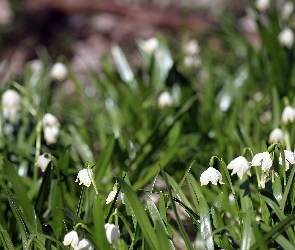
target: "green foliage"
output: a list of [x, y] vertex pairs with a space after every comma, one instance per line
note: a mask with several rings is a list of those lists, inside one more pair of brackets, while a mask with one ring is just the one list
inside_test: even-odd
[[[202, 44], [201, 51], [192, 53], [197, 63], [190, 66], [186, 63], [187, 52], [185, 47], [176, 53], [171, 51], [165, 37], [158, 35], [155, 51], [146, 45], [146, 41], [138, 41], [141, 63], [135, 68], [131, 67], [123, 49], [116, 45], [111, 48], [113, 62], [107, 55], [102, 60], [102, 74], [92, 74], [88, 82], [82, 82], [68, 64], [68, 78], [74, 90], [69, 97], [51, 75], [49, 62], [43, 59], [44, 67], [42, 72], [36, 73], [28, 67], [17, 82], [11, 81], [1, 90], [13, 89], [20, 94], [20, 102], [16, 108], [20, 116], [12, 123], [3, 111], [1, 115], [0, 162], [1, 189], [0, 222], [0, 248], [5, 250], [18, 249], [69, 249], [63, 245], [65, 235], [73, 230], [78, 233], [80, 241], [85, 238], [96, 249], [290, 249], [295, 245], [294, 220], [295, 197], [294, 162], [284, 152], [294, 150], [295, 127], [290, 123], [282, 121], [281, 116], [284, 106], [295, 104], [294, 93], [291, 89], [295, 82], [293, 54], [295, 47], [287, 48], [279, 44], [277, 37], [282, 28], [279, 13], [273, 5], [265, 14], [268, 19], [268, 27], [260, 21], [261, 13], [254, 11], [262, 45], [256, 49], [236, 30], [235, 21], [226, 15], [220, 18], [221, 28], [217, 33], [209, 34], [220, 41], [222, 49], [213, 53], [212, 48]], [[52, 113], [60, 120], [51, 125], [60, 131], [59, 137], [49, 143], [44, 135], [47, 125], [43, 121], [44, 113]], [[229, 175], [228, 164], [241, 155], [253, 166], [237, 177], [238, 168]], [[254, 155], [265, 152], [272, 161], [270, 170], [263, 170], [260, 164], [254, 164]], [[284, 137], [280, 142], [268, 141], [270, 132], [277, 127], [282, 129]], [[201, 175], [209, 167], [219, 171], [220, 176], [210, 176], [210, 181], [200, 181]], [[40, 157], [45, 153], [49, 162], [43, 173], [38, 166]], [[166, 90], [173, 98], [164, 105], [158, 99]], [[110, 234], [105, 227], [106, 223], [114, 224], [121, 232], [116, 238], [117, 229]], [[7, 108], [2, 101], [2, 111]], [[290, 169], [285, 171], [288, 164]]]

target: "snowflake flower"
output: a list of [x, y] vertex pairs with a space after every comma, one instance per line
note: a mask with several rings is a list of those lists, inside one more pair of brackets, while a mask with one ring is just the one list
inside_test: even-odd
[[46, 143], [50, 144], [55, 143], [59, 134], [60, 130], [60, 124], [57, 118], [53, 115], [49, 113], [46, 113], [43, 118], [43, 127], [44, 137], [46, 141]]
[[251, 176], [250, 170], [251, 166], [249, 162], [247, 161], [245, 157], [241, 156], [239, 156], [230, 162], [227, 167], [228, 169], [233, 170], [231, 174], [232, 175], [236, 173], [239, 177], [241, 179], [245, 173]]
[[79, 241], [79, 238], [77, 232], [73, 230], [73, 231], [70, 232], [65, 235], [63, 243], [66, 246], [70, 245], [74, 248], [76, 247]]
[[52, 78], [57, 80], [62, 81], [67, 77], [67, 72], [68, 74], [66, 66], [64, 64], [60, 62], [56, 62], [53, 66], [51, 70], [51, 76]]
[[254, 156], [251, 163], [253, 167], [254, 166], [261, 166], [262, 170], [265, 172], [269, 171], [272, 165], [272, 160], [270, 156], [269, 152], [262, 152], [264, 153], [259, 153]]
[[203, 185], [207, 185], [211, 180], [212, 184], [217, 185], [217, 181], [218, 182], [221, 184], [225, 184], [222, 181], [222, 176], [220, 172], [212, 167], [209, 167], [208, 169], [201, 174], [200, 178], [201, 186]]
[[94, 250], [94, 248], [90, 242], [86, 239], [84, 239], [86, 238], [82, 239], [74, 249], [75, 250]]
[[294, 35], [293, 31], [289, 28], [287, 28], [289, 27], [285, 28], [279, 33], [278, 38], [279, 41], [282, 45], [287, 47], [288, 48], [292, 48], [294, 41]]
[[4, 118], [8, 120], [9, 122], [14, 123], [18, 120], [20, 107], [20, 95], [14, 90], [9, 89], [5, 91], [2, 96], [2, 105]]
[[166, 106], [171, 106], [173, 105], [173, 101], [172, 96], [168, 93], [170, 92], [165, 91], [161, 93], [158, 98], [158, 107], [160, 108], [164, 108]]
[[269, 139], [269, 143], [284, 143], [284, 135], [282, 130], [278, 128], [275, 128], [270, 134]]
[[41, 169], [43, 173], [46, 169], [51, 160], [50, 156], [48, 155], [50, 154], [45, 153], [43, 154], [39, 156], [38, 155], [37, 163], [36, 161], [35, 165], [41, 168]]
[[79, 179], [79, 185], [83, 184], [84, 185], [87, 187], [89, 187], [91, 184], [91, 179], [92, 179], [94, 175], [92, 170], [87, 168], [83, 169], [78, 172], [78, 174], [77, 178], [75, 182], [78, 182]]
[[[295, 164], [295, 156], [294, 152], [288, 150], [284, 150], [285, 158], [285, 170], [286, 172], [289, 168], [289, 164]], [[282, 165], [283, 165], [282, 161], [282, 157], [280, 153], [279, 160], [279, 164]]]
[[107, 239], [111, 245], [112, 244], [113, 244], [119, 239], [120, 233], [119, 229], [113, 224], [108, 223], [106, 224], [105, 225], [106, 235]]
[[283, 111], [282, 114], [281, 121], [285, 124], [289, 122], [289, 121], [292, 122], [294, 121], [295, 115], [294, 109], [290, 106], [286, 106]]
[[254, 2], [254, 6], [260, 11], [263, 12], [267, 10], [269, 8], [270, 4], [270, 0], [256, 0], [258, 1]]
[[[106, 204], [107, 204], [111, 203], [114, 199], [116, 195], [117, 191], [117, 190], [114, 189], [114, 190], [110, 192], [106, 200]], [[119, 191], [117, 199], [117, 202], [120, 203], [120, 202], [124, 204], [125, 204], [124, 195], [124, 193], [120, 191]]]

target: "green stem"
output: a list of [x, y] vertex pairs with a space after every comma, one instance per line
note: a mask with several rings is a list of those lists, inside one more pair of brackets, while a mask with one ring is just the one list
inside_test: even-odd
[[[35, 161], [36, 163], [40, 154], [41, 148], [41, 139], [42, 125], [42, 121], [43, 120], [39, 119], [36, 127], [36, 150], [35, 157]], [[38, 167], [36, 166], [34, 166], [33, 178], [34, 182], [36, 182], [38, 177]]]

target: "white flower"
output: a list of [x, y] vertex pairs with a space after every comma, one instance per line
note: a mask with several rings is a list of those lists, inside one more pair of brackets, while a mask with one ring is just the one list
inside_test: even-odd
[[2, 106], [4, 118], [8, 120], [9, 122], [13, 123], [17, 121], [19, 115], [20, 105], [20, 95], [14, 90], [9, 89], [5, 91], [2, 96]]
[[168, 93], [170, 92], [165, 91], [161, 93], [158, 98], [158, 107], [160, 108], [164, 108], [166, 106], [171, 106], [173, 105], [173, 101], [172, 96]]
[[90, 242], [86, 239], [84, 239], [86, 238], [82, 239], [74, 249], [75, 250], [94, 250], [94, 248]]
[[295, 118], [295, 114], [294, 109], [290, 106], [286, 106], [283, 111], [282, 113], [281, 120], [284, 124], [288, 123], [289, 121], [292, 122], [293, 122]]
[[[289, 164], [295, 164], [295, 156], [294, 152], [286, 150], [284, 150], [285, 158], [285, 170], [286, 172], [289, 168]], [[282, 157], [280, 153], [279, 160], [279, 164], [282, 165], [283, 165], [282, 161]]]
[[260, 11], [263, 12], [269, 8], [271, 1], [269, 0], [258, 0], [254, 2], [254, 6]]
[[197, 41], [193, 39], [194, 40], [191, 40], [185, 44], [184, 48], [184, 52], [188, 55], [193, 55], [199, 53], [200, 49]]
[[264, 153], [259, 153], [254, 156], [251, 163], [253, 167], [254, 166], [261, 166], [262, 170], [265, 172], [269, 171], [272, 165], [272, 160], [270, 156], [269, 152], [262, 152]]
[[55, 126], [59, 127], [60, 125], [60, 124], [57, 118], [53, 115], [49, 113], [46, 113], [43, 117], [43, 125], [44, 127], [51, 126], [49, 127], [54, 126]]
[[36, 161], [35, 165], [41, 168], [41, 169], [43, 173], [46, 169], [51, 160], [51, 158], [49, 154], [45, 153], [43, 154], [39, 156], [38, 155], [37, 163]]
[[142, 43], [142, 49], [146, 51], [147, 53], [152, 54], [159, 46], [159, 42], [157, 38], [155, 37], [153, 37], [147, 40]]
[[28, 63], [29, 69], [35, 74], [40, 74], [43, 70], [43, 63], [42, 61], [38, 59], [35, 59], [29, 62]]
[[53, 66], [51, 70], [51, 76], [52, 78], [57, 80], [62, 81], [67, 77], [67, 70], [66, 66], [62, 63], [60, 62], [56, 62]]
[[278, 128], [275, 128], [270, 134], [269, 139], [269, 143], [284, 143], [284, 135], [282, 130]]
[[241, 156], [239, 156], [230, 162], [227, 167], [228, 169], [233, 170], [231, 175], [235, 174], [236, 173], [242, 180], [243, 174], [247, 173], [250, 177], [251, 175], [250, 170], [251, 166], [249, 162], [247, 161], [245, 157]]
[[217, 185], [218, 180], [220, 184], [225, 184], [222, 181], [222, 176], [220, 172], [212, 167], [209, 167], [208, 169], [201, 174], [200, 178], [201, 186], [203, 185], [207, 185], [211, 180], [212, 184]]
[[292, 2], [288, 1], [287, 2], [286, 1], [282, 7], [281, 14], [283, 19], [285, 20], [289, 19], [289, 18], [292, 13], [294, 9], [294, 4]]
[[60, 130], [60, 124], [57, 118], [53, 115], [49, 113], [46, 113], [43, 118], [43, 122], [42, 120], [43, 126], [44, 138], [48, 144], [55, 143], [59, 134]]
[[73, 231], [70, 232], [65, 235], [63, 243], [66, 246], [70, 245], [74, 248], [76, 247], [79, 241], [79, 238], [77, 232], [73, 230]]
[[278, 38], [278, 39], [280, 43], [288, 48], [291, 48], [293, 46], [294, 40], [294, 35], [293, 31], [289, 28], [285, 28], [279, 33]]
[[113, 244], [119, 239], [120, 233], [119, 229], [113, 224], [112, 224], [106, 223], [108, 224], [105, 224], [106, 235], [107, 239], [111, 245], [112, 244]]
[[94, 175], [92, 170], [87, 168], [83, 169], [78, 172], [78, 174], [77, 178], [75, 182], [78, 182], [79, 179], [79, 185], [83, 184], [84, 185], [87, 187], [89, 187], [91, 184], [91, 177], [92, 179]]
[[[111, 203], [114, 199], [116, 195], [117, 191], [118, 190], [114, 190], [110, 192], [106, 200], [106, 204], [107, 204]], [[119, 191], [117, 199], [118, 204], [119, 203], [121, 202], [121, 203], [125, 204], [124, 195], [125, 194], [121, 192], [121, 191]]]
[[201, 63], [201, 61], [199, 57], [195, 55], [187, 55], [186, 57], [185, 55], [184, 61], [184, 65], [189, 68], [193, 67], [197, 68], [200, 67]]

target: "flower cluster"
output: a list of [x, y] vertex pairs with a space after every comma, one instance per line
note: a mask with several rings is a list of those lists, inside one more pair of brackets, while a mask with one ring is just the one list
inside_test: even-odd
[[43, 118], [43, 125], [44, 137], [46, 141], [47, 144], [51, 144], [56, 142], [58, 136], [60, 131], [60, 124], [57, 118], [53, 115], [49, 113], [46, 113]]
[[66, 246], [71, 245], [74, 249], [75, 250], [85, 249], [86, 250], [94, 250], [94, 248], [90, 242], [86, 239], [85, 238], [80, 241], [77, 233], [75, 230], [72, 230], [72, 231], [66, 234], [64, 238], [63, 244]]
[[5, 91], [2, 96], [2, 106], [4, 118], [10, 122], [11, 123], [16, 123], [19, 117], [20, 103], [20, 96], [15, 90], [9, 89]]
[[187, 67], [198, 67], [201, 65], [201, 61], [198, 55], [200, 51], [200, 48], [198, 42], [195, 40], [190, 40], [190, 41], [186, 43], [183, 49], [185, 55], [184, 58], [184, 65]]
[[[71, 245], [74, 249], [75, 250], [81, 250], [79, 249], [88, 250], [94, 250], [94, 248], [90, 241], [85, 238], [83, 238], [80, 242], [78, 234], [75, 230], [70, 231], [72, 232], [67, 233], [64, 237], [63, 243], [66, 247], [67, 246]], [[105, 225], [106, 237], [109, 243], [111, 244], [115, 244], [119, 238], [120, 236], [120, 229], [113, 224], [107, 223]]]
[[78, 173], [78, 174], [77, 178], [75, 182], [78, 182], [79, 180], [79, 185], [83, 184], [84, 185], [87, 187], [90, 187], [91, 183], [92, 183], [91, 178], [92, 180], [94, 175], [92, 170], [88, 168], [85, 168], [81, 170]]
[[[273, 161], [269, 152], [263, 152], [255, 155], [250, 163], [246, 158], [242, 156], [237, 157], [228, 164], [227, 168], [233, 171], [230, 175], [237, 174], [241, 180], [244, 174], [251, 176], [250, 170], [252, 166], [261, 167], [263, 173], [267, 174], [270, 170], [273, 164]], [[212, 167], [210, 167], [201, 174], [200, 178], [201, 186], [206, 185], [211, 181], [216, 186], [218, 181], [220, 184], [224, 184], [222, 181], [222, 176], [220, 172]], [[295, 164], [295, 153], [291, 151], [284, 150], [285, 162], [285, 171], [289, 170], [289, 164]], [[279, 165], [283, 165], [282, 157], [280, 153], [279, 160]]]

